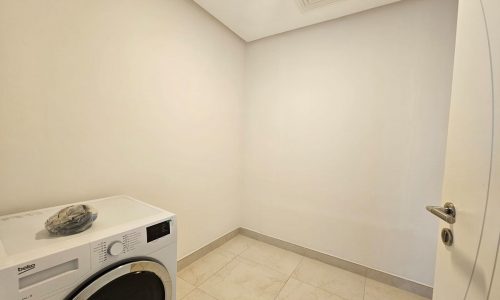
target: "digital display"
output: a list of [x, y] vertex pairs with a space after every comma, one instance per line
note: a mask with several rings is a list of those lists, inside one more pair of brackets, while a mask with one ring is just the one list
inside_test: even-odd
[[167, 221], [160, 223], [150, 226], [146, 228], [147, 232], [147, 241], [148, 243], [162, 237], [170, 234], [170, 221]]

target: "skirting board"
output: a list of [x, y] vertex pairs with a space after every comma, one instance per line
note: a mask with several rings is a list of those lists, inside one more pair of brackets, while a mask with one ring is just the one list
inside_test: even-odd
[[228, 233], [196, 251], [190, 254], [178, 261], [178, 270], [182, 269], [228, 241], [236, 235], [241, 234], [246, 236], [263, 242], [298, 254], [310, 258], [315, 259], [322, 262], [369, 278], [422, 296], [430, 299], [432, 298], [433, 288], [425, 285], [414, 282], [409, 280], [348, 261], [323, 253], [297, 245], [272, 237], [244, 228], [239, 228]]
[[202, 257], [218, 247], [222, 245], [240, 233], [241, 229], [242, 228], [238, 228], [218, 238], [212, 242], [195, 251], [181, 259], [177, 262], [177, 266], [178, 272], [184, 268]]

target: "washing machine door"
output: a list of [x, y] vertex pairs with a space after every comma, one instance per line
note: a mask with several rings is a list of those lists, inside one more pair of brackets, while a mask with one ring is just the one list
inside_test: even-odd
[[67, 299], [76, 300], [105, 300], [114, 299], [118, 300], [122, 299], [133, 300], [171, 300], [172, 281], [168, 271], [164, 266], [156, 262], [150, 261], [142, 260], [126, 263], [118, 266], [108, 271], [91, 281], [77, 292], [77, 294]]

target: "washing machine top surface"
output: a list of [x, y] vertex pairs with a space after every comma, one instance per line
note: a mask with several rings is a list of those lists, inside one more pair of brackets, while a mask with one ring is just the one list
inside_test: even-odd
[[126, 196], [116, 196], [107, 198], [75, 203], [72, 204], [87, 204], [97, 208], [98, 216], [90, 228], [84, 232], [68, 236], [51, 236], [44, 227], [45, 220], [61, 209], [71, 204], [19, 213], [0, 217], [0, 268], [15, 264], [28, 258], [39, 257], [84, 244], [134, 228], [165, 218], [171, 218], [175, 215], [130, 197]]

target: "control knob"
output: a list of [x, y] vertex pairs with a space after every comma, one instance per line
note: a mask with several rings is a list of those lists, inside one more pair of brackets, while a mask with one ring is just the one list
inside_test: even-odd
[[114, 241], [116, 242], [111, 243], [109, 247], [108, 248], [108, 253], [112, 256], [116, 256], [122, 253], [124, 248], [123, 243], [119, 241]]

